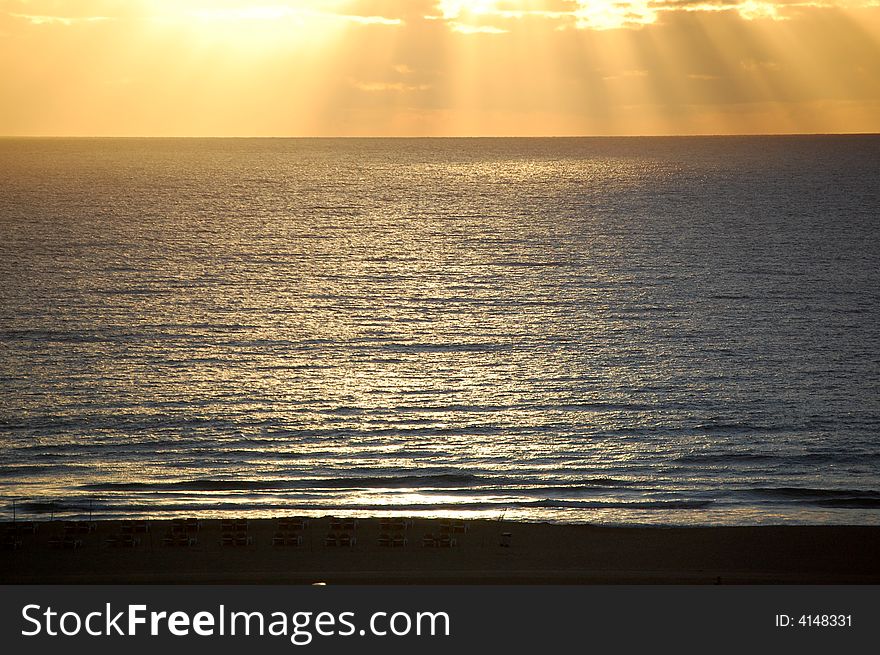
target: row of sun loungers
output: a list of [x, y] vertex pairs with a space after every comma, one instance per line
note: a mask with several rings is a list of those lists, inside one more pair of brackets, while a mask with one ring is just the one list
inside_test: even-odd
[[467, 532], [468, 526], [464, 520], [458, 519], [445, 519], [440, 521], [440, 532], [449, 534], [454, 533], [458, 534]]
[[220, 545], [226, 547], [238, 547], [252, 545], [254, 542], [253, 537], [245, 532], [241, 532], [237, 533], [224, 533], [221, 538]]
[[33, 522], [15, 522], [4, 526], [3, 533], [4, 536], [14, 535], [16, 536], [36, 534], [37, 524]]
[[141, 539], [130, 534], [120, 534], [116, 535], [112, 535], [104, 540], [104, 542], [108, 547], [115, 548], [135, 548], [140, 545]]
[[405, 547], [408, 543], [408, 539], [401, 534], [392, 535], [386, 534], [381, 534], [378, 541], [378, 545], [381, 547], [390, 548], [400, 548]]
[[358, 519], [330, 519], [329, 530], [335, 532], [340, 531], [353, 531], [357, 529], [359, 524]]
[[85, 534], [89, 534], [95, 531], [97, 525], [93, 522], [87, 521], [75, 521], [73, 522], [65, 522], [63, 525], [63, 532], [67, 535], [77, 534], [81, 535]]
[[409, 528], [413, 527], [414, 524], [412, 520], [408, 520], [393, 518], [380, 519], [380, 531], [384, 533], [400, 533], [405, 531]]
[[144, 534], [149, 532], [149, 523], [146, 521], [127, 521], [122, 524], [120, 528], [121, 533], [126, 534]]
[[436, 548], [451, 548], [457, 546], [457, 539], [447, 534], [434, 535], [434, 534], [429, 533], [424, 535], [422, 542], [423, 547]]
[[166, 547], [183, 548], [188, 548], [198, 545], [198, 539], [194, 535], [200, 531], [201, 523], [197, 518], [177, 518], [172, 520], [171, 525], [167, 533], [162, 540], [162, 545]]
[[[172, 520], [167, 532], [161, 539], [161, 544], [166, 547], [187, 548], [197, 546], [201, 522], [194, 518]], [[397, 518], [380, 519], [378, 546], [385, 548], [404, 548], [410, 543], [406, 532], [415, 525], [412, 520]], [[358, 520], [330, 518], [329, 531], [320, 543], [329, 548], [353, 548], [357, 543]], [[104, 544], [111, 548], [136, 548], [142, 544], [142, 536], [150, 532], [150, 523], [145, 520], [123, 521], [119, 527], [119, 532], [104, 539]], [[273, 547], [298, 547], [304, 544], [303, 532], [309, 525], [309, 519], [297, 518], [279, 518], [272, 539]], [[54, 535], [49, 541], [50, 548], [77, 550], [83, 546], [82, 536], [95, 532], [96, 524], [88, 521], [70, 521], [63, 524], [63, 535]], [[457, 539], [451, 535], [467, 532], [468, 527], [464, 520], [446, 519], [439, 522], [439, 532], [424, 534], [420, 544], [426, 548], [451, 548], [457, 546]], [[220, 545], [226, 547], [240, 547], [255, 544], [247, 519], [222, 520]], [[22, 548], [22, 541], [19, 535], [36, 533], [36, 524], [31, 522], [19, 522], [6, 527], [0, 538], [0, 545], [4, 550]], [[505, 534], [501, 545], [509, 547], [510, 536]]]
[[302, 546], [302, 535], [290, 532], [276, 532], [272, 539], [273, 546]]
[[338, 534], [334, 533], [328, 533], [324, 540], [324, 545], [327, 547], [343, 547], [352, 548], [357, 542], [357, 537], [344, 533]]
[[22, 547], [23, 542], [17, 535], [13, 534], [9, 534], [3, 536], [0, 540], [0, 549], [5, 550], [17, 550]]
[[222, 520], [221, 525], [222, 535], [220, 541], [220, 545], [224, 547], [240, 547], [252, 545], [254, 542], [253, 538], [249, 533], [249, 524], [247, 519], [236, 519], [232, 520]]
[[83, 540], [70, 536], [56, 536], [51, 538], [48, 543], [50, 547], [54, 549], [77, 550], [83, 546]]
[[221, 523], [221, 529], [223, 533], [240, 532], [247, 532], [249, 528], [249, 524], [247, 519], [237, 519], [233, 520], [223, 520]]
[[36, 533], [36, 524], [32, 522], [18, 522], [4, 526], [3, 532], [0, 536], [0, 549], [7, 550], [16, 550], [22, 547], [23, 543], [22, 536], [27, 535], [31, 535]]
[[201, 526], [200, 521], [194, 518], [189, 518], [187, 519], [173, 519], [171, 525], [170, 532], [174, 534], [179, 534], [194, 533], [199, 531]]
[[170, 547], [194, 547], [198, 542], [197, 538], [189, 536], [186, 534], [176, 534], [170, 531], [162, 540], [163, 546]]
[[278, 520], [278, 530], [281, 532], [295, 532], [304, 530], [305, 528], [309, 526], [309, 520], [302, 518], [283, 518]]

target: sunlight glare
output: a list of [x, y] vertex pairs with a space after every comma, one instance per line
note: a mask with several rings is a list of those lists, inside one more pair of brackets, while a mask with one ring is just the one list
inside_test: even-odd
[[578, 8], [575, 13], [577, 21], [576, 26], [581, 29], [608, 30], [650, 24], [656, 22], [658, 16], [647, 0], [631, 0], [627, 2], [618, 2], [614, 0], [577, 0]]

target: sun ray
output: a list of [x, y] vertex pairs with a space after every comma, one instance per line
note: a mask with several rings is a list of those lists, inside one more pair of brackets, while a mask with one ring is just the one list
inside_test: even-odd
[[0, 108], [0, 131], [9, 134], [404, 134], [607, 134], [879, 130], [877, 72], [880, 8], [874, 0], [711, 0], [407, 0], [83, 0], [74, 4], [43, 0], [0, 0], [0, 76], [8, 95], [22, 100]]

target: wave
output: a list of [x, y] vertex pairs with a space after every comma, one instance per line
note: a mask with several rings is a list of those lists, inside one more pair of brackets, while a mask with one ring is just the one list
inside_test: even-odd
[[78, 486], [78, 490], [94, 492], [223, 491], [266, 491], [375, 488], [462, 488], [474, 490], [481, 489], [508, 489], [519, 492], [545, 492], [608, 489], [637, 486], [637, 482], [611, 477], [597, 477], [553, 480], [504, 476], [486, 476], [471, 474], [438, 473], [391, 476], [366, 476], [356, 477], [241, 480], [199, 479], [164, 482], [113, 482], [91, 483]]
[[532, 410], [551, 411], [582, 412], [601, 412], [606, 411], [610, 412], [623, 411], [649, 411], [657, 409], [655, 405], [640, 403], [630, 403], [620, 402], [616, 403], [606, 402], [593, 402], [589, 403], [564, 403], [553, 405], [542, 404], [534, 405], [525, 405], [521, 407]]
[[770, 499], [832, 507], [846, 507], [859, 508], [880, 507], [880, 491], [868, 490], [833, 489], [792, 487], [764, 487], [752, 489], [753, 493]]
[[703, 509], [716, 503], [712, 500], [684, 500], [662, 501], [625, 501], [621, 502], [609, 501], [590, 501], [545, 499], [543, 500], [519, 504], [526, 507], [560, 508], [603, 509], [609, 508], [618, 509], [654, 509], [661, 510], [684, 509]]
[[678, 463], [689, 463], [706, 464], [754, 461], [760, 462], [765, 461], [778, 460], [780, 456], [771, 454], [748, 452], [730, 452], [726, 453], [689, 453], [681, 455], [671, 461]]
[[[17, 478], [23, 476], [53, 474], [57, 474], [57, 467], [47, 464], [21, 464], [17, 465], [0, 466], [0, 478]], [[85, 465], [69, 464], [65, 464], [65, 471], [68, 473], [89, 473], [93, 471], [93, 467]]]
[[802, 454], [747, 452], [712, 452], [710, 453], [691, 453], [683, 454], [671, 460], [676, 463], [685, 464], [737, 464], [745, 462], [770, 462], [790, 464], [804, 464], [813, 465], [850, 462], [859, 462], [880, 457], [878, 454], [853, 452], [845, 453], [806, 453]]
[[[543, 510], [556, 510], [572, 514], [572, 518], [587, 518], [591, 510], [668, 512], [714, 510], [769, 506], [787, 506], [793, 508], [812, 508], [875, 510], [880, 507], [880, 492], [872, 490], [826, 489], [795, 487], [757, 487], [715, 497], [706, 492], [657, 495], [660, 489], [638, 487], [626, 489], [639, 483], [607, 478], [561, 480], [555, 485], [540, 481], [515, 480], [520, 486], [510, 484], [512, 480], [461, 474], [422, 475], [283, 480], [186, 480], [164, 483], [100, 483], [81, 486], [65, 498], [44, 497], [18, 503], [22, 511], [37, 514], [97, 513], [101, 515], [152, 514], [211, 511], [318, 511], [330, 513], [345, 511], [384, 512], [464, 511]], [[394, 498], [410, 502], [388, 502], [388, 497], [382, 494], [373, 498], [356, 493], [359, 488], [405, 488], [437, 489], [437, 496], [413, 500], [400, 496]], [[281, 494], [277, 492], [296, 490], [300, 493]], [[625, 492], [615, 493], [614, 488], [624, 488]]]
[[559, 483], [558, 487], [570, 488], [593, 487], [622, 487], [633, 486], [639, 483], [632, 481], [610, 477], [596, 477], [594, 478], [587, 478], [571, 480], [567, 480]]
[[103, 516], [113, 515], [128, 516], [139, 514], [165, 514], [179, 512], [197, 512], [207, 510], [214, 512], [233, 511], [322, 511], [331, 513], [358, 511], [380, 512], [447, 511], [499, 511], [534, 508], [553, 509], [575, 509], [664, 510], [679, 510], [700, 509], [712, 505], [712, 501], [639, 501], [635, 502], [591, 501], [570, 501], [547, 499], [532, 501], [480, 500], [460, 503], [456, 502], [431, 501], [396, 504], [362, 502], [340, 503], [334, 499], [284, 503], [261, 501], [250, 502], [245, 505], [232, 501], [202, 503], [194, 502], [190, 499], [179, 499], [154, 504], [145, 502], [95, 503], [77, 501], [37, 502], [22, 504], [20, 509], [36, 514], [54, 513], [67, 515], [73, 512], [95, 512]]
[[880, 491], [868, 490], [854, 490], [815, 488], [792, 487], [761, 487], [753, 489], [753, 491], [761, 494], [786, 498], [793, 498], [816, 497], [831, 498], [843, 496], [852, 496], [856, 495], [874, 498], [880, 498]]
[[816, 501], [814, 504], [818, 506], [832, 508], [850, 508], [854, 509], [865, 508], [880, 508], [880, 499], [875, 498], [855, 497], [850, 498], [838, 498]]
[[44, 500], [22, 501], [17, 504], [17, 508], [21, 511], [36, 514], [44, 514], [78, 512], [90, 512], [94, 509], [99, 509], [105, 506], [100, 503], [96, 503], [87, 498], [77, 499], [72, 499], [68, 498], [63, 500]]
[[89, 484], [78, 486], [81, 490], [98, 492], [103, 491], [115, 492], [134, 491], [263, 491], [305, 489], [389, 488], [470, 486], [488, 481], [496, 483], [501, 479], [485, 478], [468, 474], [434, 474], [424, 475], [291, 479], [259, 480], [225, 480], [203, 479], [168, 482], [112, 482]]

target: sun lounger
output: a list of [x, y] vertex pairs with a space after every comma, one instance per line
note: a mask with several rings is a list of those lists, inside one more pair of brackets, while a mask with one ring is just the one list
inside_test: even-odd
[[385, 533], [384, 533], [380, 535], [378, 543], [380, 547], [398, 548], [407, 546], [408, 540], [403, 534], [390, 535]]
[[123, 535], [121, 545], [122, 547], [133, 548], [139, 546], [141, 542], [141, 538], [127, 535]]
[[[189, 518], [185, 519], [179, 518], [173, 520], [171, 526], [171, 532], [182, 534], [193, 532], [198, 532], [200, 528], [200, 522], [194, 518]], [[232, 531], [232, 524], [229, 531]]]
[[143, 534], [149, 532], [149, 525], [147, 521], [126, 521], [121, 526], [121, 532], [124, 534]]
[[329, 529], [332, 531], [346, 531], [350, 532], [356, 530], [358, 526], [358, 521], [355, 519], [331, 519]]
[[339, 545], [338, 539], [336, 533], [328, 533], [324, 540], [324, 546], [329, 547], [335, 547]]
[[464, 520], [458, 519], [445, 519], [440, 522], [440, 532], [449, 534], [456, 533], [466, 533], [468, 530], [468, 525]]
[[221, 546], [231, 546], [238, 547], [251, 545], [254, 543], [253, 538], [246, 532], [229, 532], [222, 534], [220, 542]]
[[197, 538], [188, 536], [189, 535], [177, 533], [170, 531], [162, 540], [163, 545], [169, 547], [190, 547], [195, 546], [198, 542]]
[[284, 518], [278, 520], [278, 530], [282, 532], [291, 532], [302, 531], [308, 526], [308, 522], [306, 519], [298, 518]]
[[413, 526], [413, 521], [400, 518], [388, 518], [380, 520], [380, 530], [391, 533], [398, 532], [403, 532]]
[[83, 544], [82, 540], [69, 536], [58, 536], [50, 538], [49, 543], [50, 548], [57, 549], [75, 550], [81, 548]]
[[105, 539], [105, 544], [113, 548], [134, 548], [140, 545], [140, 538], [129, 534], [120, 534], [118, 535], [112, 535]]
[[5, 535], [0, 541], [0, 547], [4, 550], [19, 550], [22, 546], [22, 540], [14, 535]]
[[220, 542], [222, 546], [248, 546], [254, 543], [253, 537], [248, 534], [249, 526], [247, 519], [235, 519], [233, 520], [226, 520], [222, 521], [221, 526], [222, 534]]
[[423, 547], [442, 548], [449, 548], [457, 546], [457, 540], [449, 534], [445, 533], [437, 535], [430, 533], [424, 535], [422, 542]]
[[353, 548], [357, 541], [356, 537], [348, 534], [340, 534], [337, 539], [339, 547]]
[[299, 534], [284, 532], [276, 532], [274, 535], [272, 540], [273, 546], [287, 546], [285, 547], [300, 546], [302, 543], [302, 538]]
[[451, 548], [457, 546], [457, 540], [453, 537], [448, 534], [443, 534], [436, 538], [436, 547], [441, 548]]

